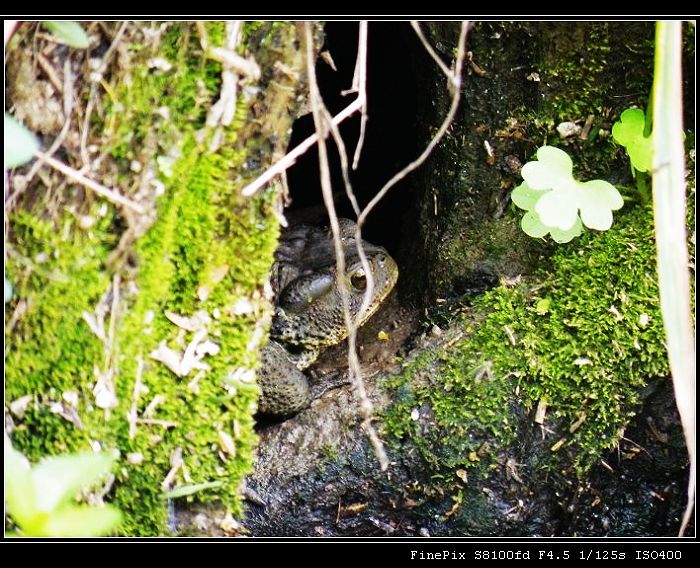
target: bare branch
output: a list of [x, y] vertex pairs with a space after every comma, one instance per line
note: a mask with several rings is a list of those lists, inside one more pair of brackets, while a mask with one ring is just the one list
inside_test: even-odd
[[[307, 21], [304, 25], [307, 63], [307, 70], [309, 78], [310, 99], [318, 140], [318, 148], [322, 191], [324, 203], [328, 211], [335, 249], [338, 274], [345, 274], [345, 259], [337, 214], [335, 210], [326, 142], [328, 131], [328, 121], [324, 121], [323, 104], [316, 79], [314, 64], [313, 37], [311, 24]], [[345, 323], [349, 333], [348, 337], [349, 349], [350, 376], [360, 401], [360, 409], [363, 420], [362, 425], [370, 440], [383, 472], [388, 468], [389, 462], [382, 443], [371, 423], [372, 413], [372, 404], [367, 395], [364, 383], [361, 376], [361, 370], [354, 343], [356, 327], [350, 313], [349, 294], [344, 279], [338, 278], [338, 283], [342, 300]], [[372, 274], [369, 270], [365, 274]]]
[[139, 214], [144, 214], [145, 210], [142, 206], [126, 198], [112, 190], [86, 177], [78, 171], [47, 155], [41, 152], [36, 152], [36, 156], [42, 159], [48, 165], [65, 175], [72, 180], [91, 190], [114, 203], [125, 207]]
[[[59, 149], [66, 137], [70, 128], [73, 105], [73, 81], [69, 54], [66, 58], [64, 65], [64, 84], [62, 88], [64, 108], [63, 107], [64, 117], [64, 124], [60, 132], [46, 153], [46, 155], [51, 156]], [[44, 160], [39, 158], [32, 166], [27, 175], [24, 182], [24, 186], [27, 187], [36, 174], [44, 164]], [[16, 192], [11, 197], [16, 199], [20, 192]]]
[[357, 169], [365, 137], [367, 118], [367, 96], [366, 92], [367, 72], [367, 53], [368, 25], [368, 21], [361, 21], [359, 25], [358, 51], [355, 72], [353, 82], [353, 88], [358, 92], [358, 99], [362, 101], [361, 116], [360, 133], [353, 160], [353, 170]]
[[[450, 84], [452, 91], [452, 100], [450, 108], [440, 127], [420, 156], [399, 171], [387, 182], [367, 205], [358, 218], [356, 230], [356, 242], [361, 242], [361, 227], [373, 209], [396, 184], [423, 164], [446, 133], [456, 114], [459, 104], [461, 93], [461, 80], [463, 65], [465, 58], [465, 50], [468, 27], [468, 21], [462, 22], [455, 63], [454, 70], [449, 72]], [[358, 315], [359, 318], [369, 307], [373, 291], [371, 288], [373, 283], [369, 280], [363, 303]], [[366, 259], [363, 251], [358, 245], [358, 253], [364, 265]]]
[[[242, 190], [242, 195], [247, 196], [252, 196], [275, 177], [285, 171], [293, 165], [299, 157], [305, 153], [310, 147], [319, 140], [317, 132], [307, 138], [291, 151], [284, 156], [277, 162]], [[357, 99], [332, 119], [331, 123], [336, 126], [362, 108], [362, 102]]]
[[445, 64], [434, 49], [426, 39], [417, 21], [410, 21], [411, 27], [412, 27], [428, 53], [433, 59], [448, 79], [453, 80], [453, 73]]

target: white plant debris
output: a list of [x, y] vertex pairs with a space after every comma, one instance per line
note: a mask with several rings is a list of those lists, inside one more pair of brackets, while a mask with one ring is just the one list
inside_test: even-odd
[[24, 416], [29, 404], [33, 401], [33, 395], [25, 395], [21, 397], [10, 403], [9, 408], [11, 413], [16, 417], [20, 419]]
[[218, 353], [219, 346], [212, 342], [205, 343], [204, 348], [198, 351], [198, 347], [203, 343], [207, 333], [206, 329], [199, 329], [183, 353], [170, 348], [164, 339], [159, 345], [158, 348], [151, 352], [150, 357], [162, 363], [175, 374], [179, 377], [186, 377], [194, 370], [209, 370], [210, 366], [201, 361], [206, 355]]
[[73, 424], [77, 428], [81, 430], [85, 428], [82, 421], [75, 408], [58, 401], [50, 402], [49, 409], [50, 413], [56, 414]]
[[227, 454], [231, 457], [236, 457], [236, 448], [235, 443], [232, 437], [226, 432], [220, 429], [218, 432], [220, 446], [223, 452]]
[[95, 397], [95, 404], [98, 408], [105, 409], [115, 408], [118, 404], [118, 399], [115, 392], [114, 384], [112, 378], [113, 369], [109, 369], [105, 372], [102, 372], [96, 365], [94, 368], [94, 373], [97, 378], [96, 384], [93, 389], [93, 393]]

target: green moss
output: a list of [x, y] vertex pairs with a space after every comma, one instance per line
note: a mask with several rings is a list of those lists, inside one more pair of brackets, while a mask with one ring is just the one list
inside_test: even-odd
[[[537, 141], [537, 145], [550, 144], [560, 146], [573, 156], [576, 179], [588, 180], [598, 178], [609, 179], [612, 172], [627, 172], [628, 160], [623, 148], [614, 143], [610, 134], [613, 123], [624, 110], [633, 106], [646, 107], [653, 77], [654, 25], [650, 22], [625, 23], [607, 22], [580, 22], [566, 26], [548, 23], [532, 24], [531, 32], [538, 35], [542, 48], [539, 59], [533, 63], [540, 80], [533, 83], [537, 86], [539, 105], [524, 105], [513, 115], [517, 121], [526, 125], [529, 139]], [[561, 139], [555, 129], [560, 122], [571, 121], [582, 127], [590, 120], [587, 138], [583, 141], [577, 136]], [[610, 180], [617, 184], [629, 181], [625, 178]]]
[[[42, 456], [85, 446], [89, 436], [85, 429], [76, 429], [57, 413], [51, 412], [51, 404], [64, 402], [63, 393], [74, 392], [80, 396], [79, 413], [92, 413], [88, 400], [93, 400], [90, 385], [94, 380], [93, 365], [84, 365], [87, 360], [101, 366], [104, 360], [103, 345], [88, 327], [82, 316], [83, 311], [91, 312], [109, 285], [109, 278], [100, 270], [112, 239], [104, 235], [105, 226], [109, 226], [111, 215], [107, 215], [90, 231], [76, 231], [77, 220], [72, 216], [66, 216], [61, 227], [22, 211], [10, 218], [15, 243], [8, 261], [7, 272], [15, 287], [15, 299], [7, 308], [6, 331], [7, 348], [5, 358], [6, 400], [10, 402], [28, 394], [36, 397], [27, 410], [25, 421], [18, 424], [14, 435], [19, 447], [34, 461]], [[14, 315], [23, 312], [13, 327], [7, 327]]]
[[[460, 290], [465, 287], [480, 291], [480, 287], [488, 287], [488, 283], [479, 281], [497, 278], [502, 275], [530, 272], [538, 264], [543, 252], [543, 246], [524, 234], [515, 215], [505, 215], [498, 218], [483, 218], [478, 230], [465, 225], [461, 217], [451, 216], [447, 231], [448, 236], [438, 249], [438, 259], [441, 269], [434, 277], [436, 288], [444, 293], [450, 290], [451, 286]], [[479, 275], [472, 272], [473, 267], [478, 267]]]
[[[199, 493], [199, 500], [217, 499], [236, 516], [243, 511], [238, 488], [251, 468], [255, 443], [252, 412], [259, 391], [248, 372], [257, 365], [256, 343], [262, 339], [259, 323], [270, 309], [260, 291], [271, 264], [279, 229], [271, 210], [273, 191], [246, 198], [240, 195], [246, 150], [237, 136], [248, 109], [241, 96], [233, 126], [224, 131], [223, 145], [213, 154], [209, 149], [210, 136], [199, 136], [207, 109], [218, 94], [221, 66], [203, 57], [192, 25], [165, 23], [156, 54], [173, 64], [171, 71], [155, 70], [148, 64], [153, 46], [129, 45], [128, 78], [114, 78], [103, 126], [124, 187], [131, 187], [133, 159], [154, 170], [157, 163], [164, 192], [157, 200], [156, 220], [136, 240], [126, 241], [129, 264], [111, 258], [123, 227], [114, 214], [102, 216], [91, 230], [80, 229], [73, 214], [64, 211], [51, 221], [42, 221], [40, 211], [15, 214], [11, 220], [14, 243], [8, 270], [17, 294], [7, 313], [11, 314], [21, 299], [28, 307], [9, 336], [6, 360], [8, 402], [30, 393], [36, 397], [14, 429], [13, 442], [34, 461], [47, 454], [88, 449], [92, 442], [120, 453], [111, 499], [125, 514], [120, 534], [141, 536], [167, 533], [168, 508], [162, 497], [162, 483], [172, 468], [174, 456], [181, 455], [183, 461], [173, 480], [174, 486], [222, 480], [220, 488]], [[119, 406], [107, 411], [94, 407], [94, 368], [105, 369], [105, 347], [83, 319], [83, 312], [92, 313], [112, 282], [116, 271], [122, 282], [113, 352], [108, 354]], [[200, 311], [208, 313], [207, 335], [221, 350], [203, 360], [210, 369], [179, 377], [150, 355], [162, 342], [181, 354], [195, 335], [174, 325], [164, 314], [166, 310], [188, 317]], [[50, 409], [69, 390], [80, 393], [77, 414], [85, 428], [79, 429]], [[156, 400], [150, 419], [131, 430], [128, 416], [134, 404], [139, 417]], [[224, 23], [208, 23], [210, 43], [222, 37]], [[245, 298], [253, 309], [242, 315], [232, 307]], [[237, 379], [227, 378], [238, 369]]]
[[488, 475], [488, 463], [496, 464], [503, 449], [515, 441], [523, 411], [530, 411], [542, 400], [547, 402], [546, 426], [550, 431], [548, 447], [561, 440], [561, 449], [550, 452], [550, 458], [537, 467], [557, 470], [570, 464], [580, 476], [618, 441], [625, 424], [639, 403], [639, 392], [648, 379], [668, 374], [663, 341], [663, 329], [657, 296], [652, 213], [639, 206], [619, 217], [611, 230], [604, 233], [587, 232], [575, 245], [557, 247], [551, 272], [537, 275], [533, 290], [525, 282], [515, 287], [499, 287], [483, 295], [461, 327], [465, 337], [448, 349], [426, 354], [407, 365], [402, 375], [388, 383], [396, 391], [398, 400], [386, 417], [386, 431], [395, 439], [408, 435], [439, 478], [453, 478], [456, 468], [471, 470], [478, 464], [482, 475]]

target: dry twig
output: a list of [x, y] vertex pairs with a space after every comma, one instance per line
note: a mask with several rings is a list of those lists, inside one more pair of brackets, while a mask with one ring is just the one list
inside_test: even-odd
[[[390, 179], [359, 215], [355, 237], [358, 253], [368, 278], [363, 303], [356, 319], [352, 318], [349, 308], [349, 294], [344, 281], [339, 282], [346, 326], [348, 330], [348, 357], [351, 379], [359, 397], [363, 426], [373, 446], [382, 470], [386, 469], [389, 463], [382, 442], [371, 423], [373, 410], [362, 379], [356, 344], [357, 324], [369, 307], [374, 290], [374, 283], [368, 261], [362, 247], [361, 228], [370, 212], [392, 187], [412, 171], [422, 165], [435, 147], [444, 136], [456, 113], [460, 96], [461, 74], [465, 57], [465, 48], [468, 23], [463, 22], [454, 69], [450, 71], [443, 64], [441, 68], [448, 78], [450, 90], [453, 94], [451, 107], [443, 123], [422, 154]], [[323, 104], [316, 80], [313, 59], [311, 26], [307, 22], [305, 29], [307, 59], [310, 87], [310, 99], [316, 128], [323, 198], [328, 212], [333, 235], [338, 273], [345, 273], [345, 261], [337, 216], [333, 200], [326, 144], [326, 138], [329, 132], [333, 133], [341, 155], [341, 163], [345, 150], [342, 141], [333, 131], [334, 123]], [[365, 71], [366, 45], [366, 28], [363, 49], [362, 32], [356, 67], [356, 77], [352, 88], [358, 88], [358, 98], [353, 102], [363, 110], [366, 101], [363, 82], [360, 78]], [[351, 187], [346, 178], [346, 188], [349, 197], [354, 198]], [[347, 158], [343, 164], [344, 174], [347, 179]], [[354, 156], [357, 161], [359, 154], [359, 149]]]
[[[385, 184], [366, 206], [358, 218], [356, 232], [356, 240], [359, 246], [361, 235], [361, 229], [363, 224], [372, 210], [396, 184], [424, 163], [437, 145], [445, 135], [455, 116], [459, 105], [462, 71], [465, 58], [468, 22], [464, 21], [461, 26], [461, 30], [457, 50], [457, 55], [453, 71], [446, 72], [450, 87], [452, 91], [452, 100], [450, 108], [442, 124], [421, 155], [398, 172]], [[367, 310], [371, 301], [372, 292], [369, 281], [360, 314]], [[365, 257], [364, 252], [358, 245], [358, 254], [365, 265]]]
[[[285, 155], [272, 166], [242, 190], [242, 195], [247, 196], [252, 196], [275, 177], [290, 168], [296, 161], [303, 154], [319, 140], [317, 132], [308, 137], [296, 147]], [[362, 101], [357, 99], [332, 119], [332, 124], [336, 126], [362, 108]]]
[[[318, 147], [322, 192], [325, 205], [329, 215], [335, 250], [338, 274], [345, 274], [345, 260], [340, 233], [340, 229], [334, 203], [326, 143], [326, 139], [328, 132], [328, 121], [324, 121], [323, 104], [316, 79], [314, 64], [313, 37], [311, 24], [307, 21], [304, 25], [307, 62], [307, 70], [309, 77], [310, 99], [318, 140]], [[360, 409], [363, 420], [362, 425], [370, 440], [383, 471], [388, 468], [389, 461], [381, 441], [371, 422], [373, 408], [366, 392], [356, 351], [351, 344], [349, 351], [350, 376], [360, 400]], [[349, 332], [355, 332], [356, 326], [350, 313], [349, 294], [344, 279], [340, 278], [338, 282], [342, 301], [345, 324]]]
[[48, 165], [67, 176], [67, 177], [111, 201], [111, 202], [125, 207], [141, 215], [145, 213], [142, 206], [126, 198], [112, 190], [86, 177], [80, 172], [41, 152], [37, 152], [36, 156], [42, 159]]

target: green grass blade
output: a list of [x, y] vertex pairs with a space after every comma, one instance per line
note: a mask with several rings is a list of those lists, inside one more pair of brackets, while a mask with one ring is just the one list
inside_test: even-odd
[[682, 124], [681, 59], [681, 21], [663, 21], [657, 22], [654, 84], [653, 139], [654, 148], [653, 167], [653, 195], [660, 299], [676, 400], [690, 457], [690, 473], [688, 489], [688, 502], [679, 534], [683, 534], [690, 518], [694, 505], [696, 464], [695, 445], [695, 372], [694, 333], [691, 311], [686, 228], [685, 167]]

